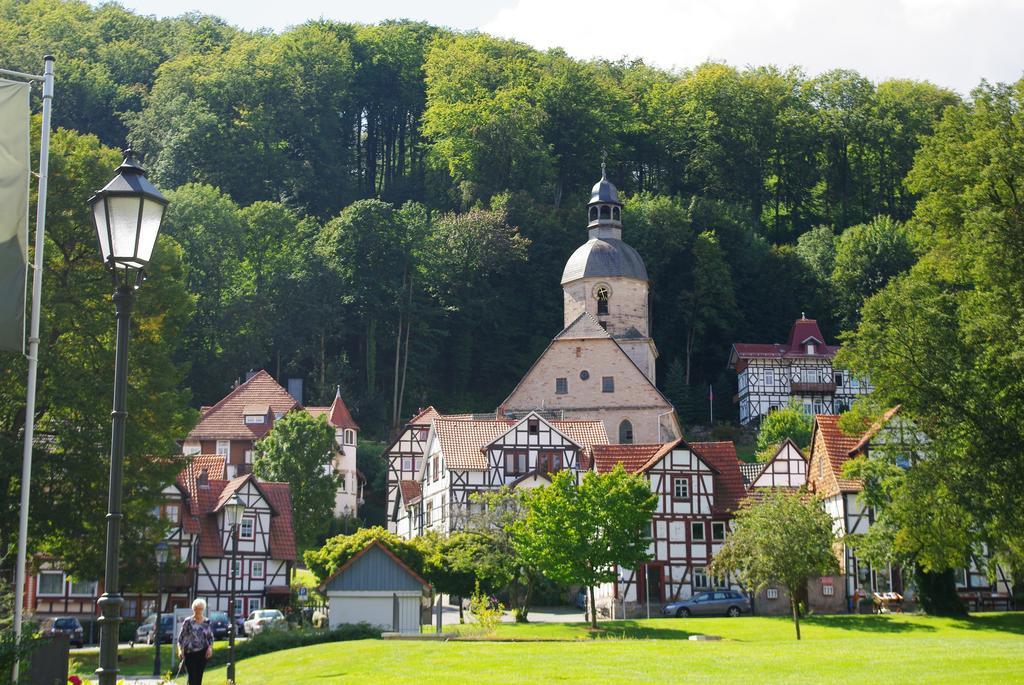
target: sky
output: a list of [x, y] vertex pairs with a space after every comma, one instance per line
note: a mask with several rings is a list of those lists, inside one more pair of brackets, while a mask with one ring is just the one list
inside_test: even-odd
[[144, 15], [171, 16], [194, 10], [220, 16], [232, 24], [248, 29], [267, 28], [277, 31], [316, 18], [371, 23], [386, 19], [407, 18], [463, 30], [475, 29], [524, 42], [541, 49], [560, 47], [575, 58], [642, 58], [646, 63], [666, 68], [687, 68], [711, 59], [738, 66], [775, 64], [782, 67], [801, 66], [809, 76], [838, 67], [854, 69], [875, 81], [898, 77], [927, 80], [966, 94], [984, 78], [991, 82], [1013, 82], [1024, 76], [1024, 0], [373, 0], [292, 0], [286, 3], [234, 0], [121, 0], [122, 5]]

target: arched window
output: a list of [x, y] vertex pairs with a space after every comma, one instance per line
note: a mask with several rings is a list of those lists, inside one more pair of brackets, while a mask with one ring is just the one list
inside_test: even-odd
[[609, 307], [610, 291], [607, 286], [601, 285], [596, 290], [595, 295], [597, 302], [597, 315], [607, 315], [609, 311]]
[[606, 220], [611, 218], [611, 213], [609, 205], [602, 205], [600, 208], [600, 219]]
[[614, 220], [619, 221], [620, 219], [620, 210], [618, 207], [614, 207], [612, 211], [612, 215]]
[[591, 207], [589, 211], [589, 217], [590, 221], [594, 221], [598, 219], [598, 207]]
[[619, 426], [619, 444], [633, 444], [633, 428], [631, 422], [628, 420], [623, 420]]
[[355, 431], [351, 429], [346, 429], [345, 434], [345, 444], [351, 445], [355, 444]]

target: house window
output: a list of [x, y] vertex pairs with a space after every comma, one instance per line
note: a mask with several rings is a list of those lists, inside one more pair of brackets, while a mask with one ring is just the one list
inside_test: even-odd
[[187, 456], [201, 453], [201, 444], [197, 443], [185, 443], [183, 447], [183, 455]]
[[239, 526], [239, 538], [245, 540], [250, 540], [254, 539], [254, 526], [255, 522], [253, 518], [243, 518]]
[[805, 402], [802, 406], [802, 410], [804, 414], [809, 415], [813, 415], [813, 405], [809, 402]]
[[830, 584], [826, 585], [822, 585], [822, 596], [834, 596], [834, 586]]
[[245, 415], [245, 424], [264, 424], [266, 417], [261, 415]]
[[776, 382], [775, 377], [775, 373], [774, 369], [766, 369], [764, 377], [764, 385], [768, 387], [774, 386]]
[[563, 395], [568, 393], [567, 378], [556, 378], [555, 389], [556, 394]]
[[252, 578], [261, 579], [265, 577], [265, 562], [262, 560], [252, 560], [250, 564], [250, 577]]
[[844, 383], [844, 376], [843, 372], [839, 371], [835, 371], [833, 374], [833, 382], [837, 388], [843, 387]]
[[777, 588], [768, 588], [766, 591], [766, 598], [770, 600], [778, 599], [779, 593]]
[[633, 426], [629, 420], [623, 420], [619, 426], [619, 444], [633, 444]]
[[849, 386], [852, 388], [858, 388], [860, 384], [859, 380], [856, 378], [851, 376], [849, 379]]
[[693, 568], [693, 586], [695, 590], [704, 590], [708, 589], [708, 576], [706, 567], [698, 566]]
[[673, 477], [673, 497], [676, 499], [685, 499], [689, 498], [689, 478], [685, 477]]
[[529, 419], [527, 423], [528, 431], [529, 434], [534, 434], [534, 435], [539, 433], [539, 420], [535, 419]]
[[425, 467], [424, 465], [425, 472], [424, 482], [429, 482], [431, 478], [431, 461], [428, 457], [425, 461]]
[[429, 428], [422, 428], [418, 430], [417, 436], [420, 441], [426, 441], [428, 437], [429, 433]]
[[810, 342], [808, 342], [806, 348], [806, 353], [809, 355], [813, 355], [815, 352], [815, 344]]
[[97, 581], [71, 581], [69, 593], [76, 596], [95, 596], [97, 588]]
[[815, 400], [813, 404], [814, 412], [816, 414], [825, 414], [825, 406], [823, 402], [819, 400]]
[[725, 538], [726, 530], [726, 526], [725, 522], [718, 521], [716, 522], [712, 522], [712, 541], [723, 541]]
[[179, 519], [179, 506], [176, 504], [166, 504], [164, 509], [165, 517], [168, 521], [174, 523], [178, 523]]
[[608, 376], [602, 378], [602, 393], [613, 393], [615, 389], [614, 382], [614, 377]]
[[547, 451], [538, 453], [538, 471], [542, 473], [553, 473], [562, 470], [562, 454], [559, 452]]
[[705, 526], [704, 522], [691, 522], [691, 540], [695, 542], [705, 541]]
[[64, 595], [64, 576], [63, 572], [57, 571], [44, 571], [39, 574], [38, 591], [38, 595]]
[[242, 561], [236, 559], [230, 563], [230, 577], [241, 577], [242, 573]]
[[221, 456], [228, 457], [230, 452], [230, 440], [217, 440], [216, 445], [216, 455]]
[[258, 597], [248, 598], [248, 610], [250, 614], [255, 611], [262, 609], [262, 598]]
[[507, 450], [504, 452], [505, 470], [505, 474], [509, 476], [517, 476], [527, 473], [528, 452], [525, 450]]
[[440, 514], [439, 523], [443, 524], [446, 519], [446, 499], [442, 494], [440, 505]]
[[610, 292], [607, 286], [602, 285], [596, 289], [597, 309], [598, 315], [607, 315], [609, 312], [609, 304]]
[[438, 456], [434, 456], [433, 461], [433, 481], [437, 481], [440, 477], [439, 458]]
[[234, 606], [233, 611], [235, 617], [244, 617], [243, 610], [243, 598], [236, 598], [234, 602]]
[[351, 429], [345, 429], [344, 440], [345, 444], [350, 445], [354, 445], [356, 441], [355, 438], [355, 431]]
[[253, 464], [253, 450], [244, 450], [244, 464]]
[[401, 460], [401, 470], [404, 474], [413, 471], [413, 461], [412, 457], [403, 457]]
[[133, 618], [137, 615], [138, 603], [136, 599], [125, 598], [122, 606], [121, 613], [122, 617], [129, 618]]
[[425, 516], [424, 525], [428, 526], [432, 525], [433, 511], [433, 502], [427, 502], [425, 510]]

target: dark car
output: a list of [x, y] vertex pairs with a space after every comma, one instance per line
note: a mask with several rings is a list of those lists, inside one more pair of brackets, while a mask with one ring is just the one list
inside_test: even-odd
[[227, 612], [219, 611], [214, 611], [209, 614], [210, 625], [215, 639], [227, 639], [230, 622]]
[[52, 621], [44, 630], [44, 634], [49, 636], [62, 635], [67, 635], [69, 638], [69, 643], [75, 647], [80, 648], [84, 645], [83, 628], [78, 619], [71, 617], [60, 617]]
[[[150, 614], [143, 623], [138, 626], [135, 635], [135, 642], [139, 642], [147, 644], [154, 644], [156, 640], [156, 634], [154, 630], [156, 622], [156, 614]], [[162, 614], [159, 636], [161, 644], [170, 644], [173, 640], [174, 634], [174, 616], [171, 614]]]
[[727, 590], [704, 592], [688, 599], [667, 604], [662, 611], [663, 615], [680, 617], [699, 616], [727, 616], [734, 617], [751, 613], [751, 604], [749, 598], [739, 592]]
[[577, 608], [585, 611], [587, 607], [587, 593], [585, 589], [580, 589], [577, 593], [574, 601]]

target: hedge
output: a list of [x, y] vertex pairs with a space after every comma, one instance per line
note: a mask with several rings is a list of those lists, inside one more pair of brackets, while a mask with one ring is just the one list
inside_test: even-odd
[[[277, 651], [323, 643], [380, 638], [381, 630], [364, 623], [343, 625], [331, 630], [320, 630], [305, 628], [290, 630], [269, 630], [259, 634], [243, 642], [236, 643], [235, 648], [236, 661], [243, 659]], [[228, 660], [228, 649], [215, 650], [207, 666], [214, 666], [226, 664]]]

